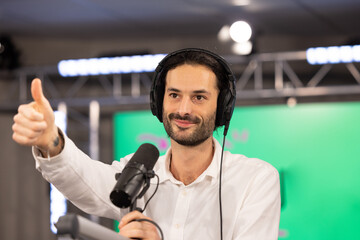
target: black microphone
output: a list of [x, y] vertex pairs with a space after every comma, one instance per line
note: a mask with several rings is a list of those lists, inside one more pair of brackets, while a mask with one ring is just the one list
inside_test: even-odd
[[[159, 157], [159, 151], [154, 145], [147, 143], [140, 146], [126, 165], [121, 174], [116, 176], [117, 182], [112, 191], [110, 195], [110, 199], [114, 205], [120, 208], [126, 208], [130, 206], [134, 203], [136, 199], [142, 196], [149, 187], [150, 178], [154, 176], [153, 168], [155, 164]], [[138, 194], [142, 186], [146, 185], [143, 190], [140, 194]]]

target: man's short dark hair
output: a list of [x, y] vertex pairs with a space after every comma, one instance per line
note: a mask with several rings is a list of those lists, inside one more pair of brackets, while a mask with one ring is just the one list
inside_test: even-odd
[[173, 69], [181, 65], [186, 64], [196, 64], [205, 66], [211, 69], [216, 76], [217, 80], [217, 86], [220, 91], [224, 89], [229, 89], [229, 83], [226, 68], [216, 59], [210, 55], [205, 52], [197, 51], [185, 51], [187, 52], [182, 52], [168, 58], [164, 64], [163, 69], [159, 77], [159, 83], [165, 87], [166, 82], [166, 78], [168, 71]]

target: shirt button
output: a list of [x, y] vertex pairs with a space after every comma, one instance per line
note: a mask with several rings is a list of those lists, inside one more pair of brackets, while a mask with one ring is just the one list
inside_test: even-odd
[[183, 197], [184, 196], [188, 195], [187, 194], [187, 193], [184, 189], [182, 192]]
[[180, 228], [180, 224], [175, 224], [175, 228], [178, 229]]

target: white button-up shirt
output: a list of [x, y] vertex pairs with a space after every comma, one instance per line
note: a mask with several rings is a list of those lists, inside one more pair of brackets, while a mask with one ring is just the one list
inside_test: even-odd
[[[279, 178], [277, 170], [269, 164], [261, 160], [231, 153], [226, 151], [223, 158], [222, 195], [222, 210], [223, 232], [224, 239], [259, 240], [273, 240], [278, 239], [278, 235], [280, 215], [280, 195]], [[144, 214], [154, 220], [162, 229], [165, 239], [172, 240], [197, 239], [220, 239], [219, 181], [219, 170], [222, 147], [214, 138], [215, 152], [212, 162], [206, 170], [193, 182], [186, 186], [181, 182], [175, 179], [169, 169], [169, 164], [171, 153], [171, 148], [155, 163], [154, 170], [160, 180], [157, 192], [146, 208]], [[63, 150], [59, 155], [49, 159], [40, 157], [35, 148], [33, 152], [36, 162], [36, 166], [45, 179], [53, 183], [68, 199], [85, 212], [118, 220], [125, 214], [127, 210], [120, 211], [108, 198], [116, 182], [114, 175], [121, 171], [131, 158], [131, 154], [110, 165], [92, 160], [78, 149], [72, 141], [65, 136], [65, 145]], [[142, 198], [138, 200], [137, 206], [141, 208], [154, 192], [157, 180], [153, 178], [149, 189]]]

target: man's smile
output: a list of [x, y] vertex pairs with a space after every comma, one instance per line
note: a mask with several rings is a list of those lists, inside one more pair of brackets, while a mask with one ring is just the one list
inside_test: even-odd
[[189, 115], [182, 116], [179, 114], [175, 113], [171, 113], [169, 116], [169, 119], [174, 122], [175, 125], [181, 129], [185, 129], [189, 128], [194, 125], [200, 123], [200, 119], [197, 117]]
[[174, 119], [175, 124], [179, 127], [182, 128], [188, 128], [196, 124], [190, 121], [177, 119]]

